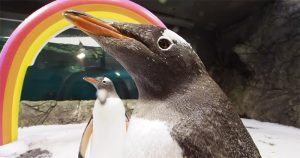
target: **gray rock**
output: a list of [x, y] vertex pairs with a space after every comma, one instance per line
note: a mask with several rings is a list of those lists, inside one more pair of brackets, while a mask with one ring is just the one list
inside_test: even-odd
[[300, 1], [290, 0], [276, 1], [266, 6], [263, 10], [259, 10], [245, 20], [238, 24], [232, 25], [232, 27], [221, 33], [218, 43], [220, 49], [220, 53], [227, 54], [237, 55], [241, 63], [240, 66], [245, 70], [246, 74], [228, 69], [222, 72], [230, 72], [219, 75], [217, 71], [211, 72], [221, 86], [233, 101], [239, 114], [243, 116], [264, 121], [275, 122], [300, 127], [300, 114], [299, 110], [300, 100], [300, 12]]
[[43, 124], [65, 124], [74, 123], [78, 122], [79, 106], [80, 101], [57, 101], [55, 106], [49, 113]]
[[[92, 110], [94, 105], [95, 100], [67, 101], [57, 101], [50, 100], [46, 101], [21, 101], [19, 120], [19, 127], [23, 127], [35, 125], [50, 124], [62, 124], [79, 123], [83, 123], [87, 122], [90, 118], [92, 114]], [[133, 110], [137, 100], [123, 100], [127, 115], [130, 116]]]
[[[43, 121], [51, 109], [55, 106], [56, 102], [57, 101], [50, 100], [48, 101], [33, 101], [35, 102], [29, 101], [23, 101], [21, 102], [20, 111], [20, 115], [19, 126], [23, 127], [29, 125], [33, 125], [42, 124], [43, 122]], [[22, 118], [24, 119], [21, 119]]]
[[52, 156], [52, 154], [47, 150], [42, 150], [39, 148], [35, 149], [33, 149], [26, 152], [27, 153], [22, 154], [16, 158], [51, 158]]
[[92, 111], [94, 104], [95, 100], [82, 100], [81, 102], [80, 100], [79, 109], [78, 116], [77, 120], [81, 122], [84, 121], [82, 122], [87, 122], [89, 120], [92, 113]]

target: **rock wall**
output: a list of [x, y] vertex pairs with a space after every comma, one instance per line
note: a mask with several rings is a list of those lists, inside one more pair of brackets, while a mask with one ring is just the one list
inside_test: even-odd
[[[83, 123], [88, 121], [92, 114], [92, 110], [94, 105], [94, 100], [69, 101], [60, 101], [49, 100], [45, 101], [21, 101], [19, 119], [19, 126], [22, 127], [45, 124], [62, 124], [79, 123]], [[131, 115], [134, 106], [137, 100], [123, 100], [124, 104], [126, 108], [126, 114]]]
[[219, 68], [210, 67], [210, 71], [213, 76], [233, 101], [239, 114], [242, 116], [265, 121], [273, 122], [300, 127], [300, 1], [294, 0], [276, 1], [265, 6], [263, 10], [258, 10], [249, 17], [237, 24], [233, 25], [229, 28], [218, 33], [217, 44], [220, 64]]

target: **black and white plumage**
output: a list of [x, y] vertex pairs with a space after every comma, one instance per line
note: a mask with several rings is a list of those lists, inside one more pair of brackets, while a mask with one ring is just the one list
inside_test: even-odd
[[172, 31], [167, 29], [150, 25], [134, 24], [114, 22], [109, 24], [85, 14], [74, 11], [68, 11], [63, 15], [79, 28], [95, 39], [101, 46], [106, 51], [122, 64], [131, 75], [136, 83], [139, 93], [139, 99], [135, 110], [130, 122], [126, 140], [125, 153], [125, 157], [136, 158], [210, 158], [214, 157], [219, 158], [259, 158], [260, 155], [252, 139], [238, 116], [233, 110], [230, 101], [215, 82], [211, 78], [208, 74], [202, 62], [190, 45], [182, 38]]
[[78, 157], [81, 158], [99, 158], [103, 157], [112, 158], [123, 158], [124, 152], [124, 144], [125, 140], [126, 128], [125, 108], [122, 101], [119, 97], [116, 92], [113, 84], [111, 80], [105, 77], [99, 77], [95, 78], [89, 77], [84, 77], [84, 80], [92, 84], [97, 90], [97, 98], [95, 102], [93, 110], [93, 114], [90, 120], [87, 125], [81, 140], [80, 149]]

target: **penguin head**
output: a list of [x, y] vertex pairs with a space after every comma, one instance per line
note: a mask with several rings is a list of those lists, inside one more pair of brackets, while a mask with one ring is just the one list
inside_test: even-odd
[[131, 75], [136, 82], [139, 92], [139, 96], [142, 97], [146, 92], [148, 96], [158, 97], [162, 97], [166, 94], [172, 93], [171, 91], [183, 85], [185, 85], [187, 80], [191, 80], [204, 73], [206, 73], [205, 67], [191, 46], [182, 38], [174, 32], [165, 28], [149, 25], [114, 22], [108, 23], [81, 12], [73, 11], [67, 11], [63, 15], [76, 26], [93, 38], [100, 44], [102, 48], [120, 62]]
[[95, 77], [97, 78], [89, 77], [84, 77], [83, 79], [94, 86], [97, 90], [97, 98], [100, 102], [100, 103], [104, 104], [107, 98], [111, 97], [115, 97], [117, 96], [113, 82], [108, 78], [106, 77]]

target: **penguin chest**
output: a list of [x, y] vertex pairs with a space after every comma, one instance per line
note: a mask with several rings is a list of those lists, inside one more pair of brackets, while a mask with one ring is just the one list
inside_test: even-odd
[[126, 137], [125, 146], [125, 150], [126, 158], [182, 158], [182, 151], [177, 142], [172, 138], [170, 133], [170, 129], [165, 122], [160, 121], [156, 120], [148, 120], [132, 117], [130, 123]]
[[121, 100], [117, 99], [108, 98], [105, 105], [99, 105], [97, 101], [93, 110], [93, 133], [91, 139], [91, 143], [90, 152], [91, 158], [123, 158], [123, 145], [126, 133], [125, 114], [125, 109]]

